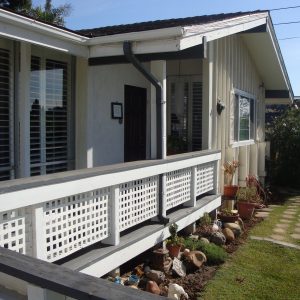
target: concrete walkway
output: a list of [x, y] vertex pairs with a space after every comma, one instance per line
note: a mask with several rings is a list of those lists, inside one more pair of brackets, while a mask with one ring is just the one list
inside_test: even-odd
[[[261, 237], [253, 236], [250, 238], [257, 239], [261, 239], [270, 241], [285, 246], [289, 246], [295, 248], [300, 249], [300, 196], [295, 196], [297, 197], [292, 197], [285, 203], [284, 208], [274, 225], [272, 232], [269, 236]], [[264, 218], [268, 218], [269, 215], [273, 210], [283, 206], [275, 205], [269, 205], [269, 208], [262, 209], [256, 212], [255, 216]]]

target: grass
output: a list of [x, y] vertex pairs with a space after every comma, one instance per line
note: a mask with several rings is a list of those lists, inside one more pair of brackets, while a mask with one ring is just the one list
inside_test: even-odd
[[299, 299], [300, 291], [300, 250], [287, 248], [264, 241], [247, 240], [249, 241], [237, 251], [235, 255], [228, 260], [217, 273], [213, 280], [209, 282], [201, 299], [207, 300], [230, 299], [255, 299], [274, 300], [278, 299], [293, 300]]
[[[273, 233], [274, 235], [273, 229], [275, 228], [276, 224], [279, 224], [281, 219], [283, 218], [282, 216], [283, 212], [287, 210], [288, 206], [293, 202], [291, 200], [295, 199], [299, 199], [299, 197], [297, 198], [289, 198], [284, 204], [277, 207], [274, 207], [273, 211], [271, 212], [268, 218], [259, 224], [251, 231], [251, 235], [262, 237], [270, 237]], [[297, 217], [296, 216], [300, 216], [300, 206], [298, 206], [296, 213], [295, 217], [293, 219], [292, 218], [290, 223], [288, 223], [289, 227], [286, 230], [286, 234], [284, 234], [284, 239], [283, 241], [296, 244], [300, 244], [300, 240], [296, 240], [291, 237], [290, 235], [292, 234], [295, 227], [295, 224], [299, 222], [299, 218]]]
[[[275, 299], [295, 300], [300, 299], [300, 250], [285, 247], [265, 241], [252, 240], [248, 239], [246, 243], [238, 249], [236, 253], [230, 257], [222, 267], [218, 271], [215, 276], [207, 285], [200, 299], [207, 300], [232, 299], [237, 300], [250, 299], [277, 300]], [[283, 205], [274, 208], [267, 219], [256, 226], [249, 234], [262, 237], [268, 237], [273, 234], [273, 229], [278, 222], [282, 219], [282, 215], [292, 201], [300, 197], [289, 198]], [[293, 231], [294, 226], [298, 221], [300, 214], [300, 207], [298, 207], [296, 216], [293, 218], [285, 235], [285, 241], [296, 244], [298, 241], [291, 238], [290, 235]]]

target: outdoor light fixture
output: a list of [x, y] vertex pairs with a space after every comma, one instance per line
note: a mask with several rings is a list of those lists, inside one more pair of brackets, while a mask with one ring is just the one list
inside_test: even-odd
[[225, 108], [225, 104], [224, 101], [220, 100], [221, 99], [218, 99], [217, 104], [217, 112], [219, 116]]

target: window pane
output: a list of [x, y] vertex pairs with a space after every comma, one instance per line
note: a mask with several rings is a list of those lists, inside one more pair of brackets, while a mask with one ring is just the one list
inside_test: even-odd
[[239, 129], [240, 127], [239, 134], [239, 140], [241, 141], [245, 140], [249, 140], [250, 136], [250, 99], [244, 97], [240, 97], [239, 104]]

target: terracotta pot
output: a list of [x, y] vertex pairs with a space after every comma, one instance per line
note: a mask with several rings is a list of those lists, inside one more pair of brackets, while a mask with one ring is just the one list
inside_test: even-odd
[[221, 214], [220, 213], [219, 218], [222, 222], [229, 223], [233, 223], [237, 221], [239, 217], [239, 214], [230, 216], [225, 216]]
[[176, 257], [177, 258], [179, 254], [181, 249], [181, 245], [172, 245], [170, 244], [166, 246], [169, 251], [169, 254], [171, 257], [172, 258]]
[[238, 186], [234, 185], [224, 185], [224, 191], [223, 195], [226, 197], [231, 198], [235, 198], [238, 188]]
[[245, 202], [241, 201], [240, 200], [237, 204], [239, 214], [241, 218], [247, 220], [251, 219], [252, 216], [254, 211], [255, 205], [254, 203]]

